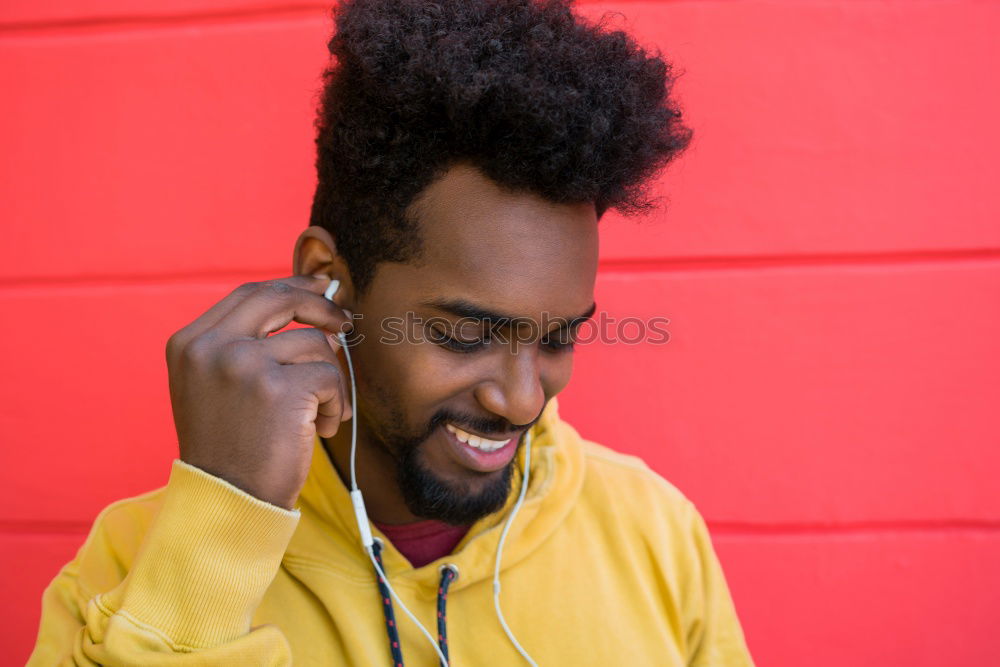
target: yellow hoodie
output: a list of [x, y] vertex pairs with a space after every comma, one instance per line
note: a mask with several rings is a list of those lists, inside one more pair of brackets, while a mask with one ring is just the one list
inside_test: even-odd
[[[114, 503], [101, 512], [83, 546], [45, 590], [39, 636], [28, 666], [73, 665], [193, 666], [198, 665], [393, 665], [383, 609], [371, 563], [363, 552], [348, 492], [317, 439], [309, 474], [295, 511], [272, 506], [194, 467], [175, 459], [166, 487]], [[559, 416], [553, 399], [534, 428], [529, 489], [505, 541], [501, 575], [503, 612], [512, 632], [539, 666], [593, 665], [741, 667], [753, 664], [703, 519], [689, 500], [641, 461], [584, 440]], [[517, 475], [505, 509], [477, 522], [449, 556], [416, 569], [387, 541], [382, 557], [390, 582], [409, 609], [436, 635], [441, 564], [454, 564], [460, 573], [446, 594], [447, 645], [453, 666], [525, 665], [501, 628], [493, 606], [492, 576], [500, 530], [521, 485]], [[439, 665], [434, 648], [397, 606], [396, 624], [406, 665]]]

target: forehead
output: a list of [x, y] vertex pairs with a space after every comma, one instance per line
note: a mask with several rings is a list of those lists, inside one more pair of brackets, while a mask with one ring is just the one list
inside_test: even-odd
[[436, 296], [443, 294], [478, 299], [491, 306], [526, 315], [536, 310], [546, 310], [560, 314], [585, 311], [592, 302], [598, 255], [597, 217], [592, 203], [556, 204], [531, 193], [507, 191], [472, 166], [463, 164], [455, 166], [424, 190], [412, 206], [419, 222], [422, 244], [421, 260], [412, 267], [417, 274], [413, 277]]

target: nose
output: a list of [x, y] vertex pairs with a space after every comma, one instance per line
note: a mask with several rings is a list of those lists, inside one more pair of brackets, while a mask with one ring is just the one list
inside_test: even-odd
[[478, 402], [489, 412], [505, 418], [513, 425], [527, 424], [536, 418], [544, 407], [545, 398], [538, 353], [532, 346], [523, 346], [515, 352], [504, 351], [501, 361], [496, 365], [493, 377], [477, 385], [474, 394]]

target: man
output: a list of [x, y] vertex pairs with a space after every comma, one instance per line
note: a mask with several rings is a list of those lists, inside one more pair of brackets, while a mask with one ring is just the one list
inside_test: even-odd
[[[318, 125], [318, 182], [311, 223], [295, 244], [293, 277], [242, 286], [170, 338], [166, 352], [180, 453], [165, 487], [103, 510], [84, 545], [45, 592], [38, 644], [29, 664], [132, 665], [432, 665], [751, 665], [751, 659], [703, 520], [685, 496], [638, 460], [583, 440], [557, 413], [555, 397], [571, 378], [573, 334], [593, 314], [599, 219], [609, 207], [630, 213], [650, 207], [642, 186], [689, 143], [690, 133], [670, 97], [670, 67], [621, 34], [582, 22], [563, 1], [497, 0], [357, 0], [339, 5]], [[366, 506], [356, 514], [350, 494], [355, 480]], [[356, 405], [340, 332], [355, 370]], [[377, 539], [366, 554], [362, 536], [369, 528]], [[308, 326], [278, 332], [293, 320]]]

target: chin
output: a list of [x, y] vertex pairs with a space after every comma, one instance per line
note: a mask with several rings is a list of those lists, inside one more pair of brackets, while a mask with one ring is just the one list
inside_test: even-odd
[[417, 451], [400, 461], [398, 473], [399, 483], [405, 502], [412, 513], [426, 519], [433, 519], [457, 525], [470, 524], [483, 517], [503, 509], [510, 492], [514, 466], [512, 462], [502, 469], [486, 473], [471, 470], [463, 471], [462, 479], [444, 479], [423, 463]]

